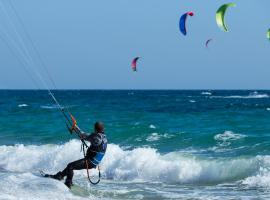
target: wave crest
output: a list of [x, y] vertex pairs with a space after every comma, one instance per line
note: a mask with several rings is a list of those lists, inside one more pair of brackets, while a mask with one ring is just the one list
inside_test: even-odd
[[269, 98], [269, 95], [267, 94], [259, 94], [258, 92], [254, 92], [252, 93], [248, 94], [250, 95], [242, 96], [238, 95], [224, 96], [212, 96], [209, 98], [222, 98], [235, 99], [233, 98], [237, 99], [239, 98], [240, 99], [254, 99], [265, 98]]
[[[133, 180], [152, 181], [156, 181], [172, 183], [205, 184], [214, 183], [221, 183], [230, 181], [241, 180], [251, 177], [259, 171], [261, 166], [265, 168], [270, 167], [270, 162], [261, 162], [262, 159], [270, 159], [262, 157], [226, 159], [204, 159], [193, 156], [187, 156], [178, 152], [174, 152], [162, 155], [152, 148], [137, 148], [133, 150], [124, 150], [117, 145], [110, 144], [101, 166], [103, 176], [108, 179], [135, 181]], [[14, 146], [0, 146], [0, 165], [3, 169], [15, 172], [31, 172], [41, 168], [50, 173], [54, 173], [62, 169], [70, 162], [83, 157], [80, 153], [80, 142], [76, 140], [72, 140], [62, 145], [45, 145], [37, 146], [33, 145], [29, 146], [20, 145]], [[85, 170], [80, 172], [75, 172], [81, 176], [85, 176]]]
[[28, 104], [20, 104], [17, 106], [21, 108], [22, 107], [28, 107]]
[[241, 139], [246, 137], [246, 136], [241, 134], [237, 134], [231, 131], [225, 131], [224, 133], [215, 135], [214, 138], [215, 140], [224, 142], [236, 140]]
[[201, 95], [212, 95], [212, 93], [210, 92], [201, 92]]

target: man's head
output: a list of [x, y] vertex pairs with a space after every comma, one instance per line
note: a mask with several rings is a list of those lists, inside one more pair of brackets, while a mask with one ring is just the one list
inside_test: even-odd
[[103, 133], [104, 131], [104, 124], [101, 122], [99, 121], [95, 123], [94, 126], [95, 132], [99, 133]]

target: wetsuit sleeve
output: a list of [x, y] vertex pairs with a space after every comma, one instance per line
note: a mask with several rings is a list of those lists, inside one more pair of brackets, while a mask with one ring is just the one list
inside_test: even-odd
[[83, 131], [77, 126], [75, 127], [77, 130], [78, 134], [80, 138], [81, 139], [89, 141], [89, 139], [87, 139], [91, 136], [87, 134]]

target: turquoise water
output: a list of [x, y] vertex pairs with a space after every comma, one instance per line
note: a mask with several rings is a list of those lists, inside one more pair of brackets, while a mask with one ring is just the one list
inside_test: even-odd
[[[270, 199], [270, 177], [270, 122], [270, 91], [190, 91], [186, 90], [162, 91], [111, 91], [107, 90], [91, 91], [84, 90], [68, 91], [55, 91], [54, 94], [63, 105], [67, 105], [76, 117], [80, 127], [86, 131], [91, 131], [93, 122], [100, 120], [104, 122], [110, 145], [101, 167], [103, 176], [101, 183], [97, 186], [88, 186], [85, 171], [77, 172], [74, 179], [75, 183], [81, 187], [79, 192], [68, 191], [61, 182], [39, 178], [36, 171], [41, 168], [48, 172], [53, 173], [64, 168], [68, 162], [82, 157], [80, 150], [80, 144], [76, 137], [68, 133], [62, 120], [62, 116], [51, 100], [46, 91], [9, 91], [1, 90], [0, 95], [0, 189], [3, 198], [10, 199], [19, 194], [24, 199], [30, 198], [45, 199], [49, 196], [54, 199], [59, 198], [56, 193], [64, 193], [63, 198], [70, 199], [96, 198], [105, 199], [225, 199]], [[11, 186], [17, 188], [17, 194], [10, 188]]]

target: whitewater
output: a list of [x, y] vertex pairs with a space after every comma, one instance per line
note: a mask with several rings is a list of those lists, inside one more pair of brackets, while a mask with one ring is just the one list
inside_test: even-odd
[[[210, 187], [214, 184], [217, 187], [224, 187], [223, 184], [228, 184], [233, 187], [251, 188], [255, 186], [269, 188], [270, 184], [270, 156], [260, 156], [229, 159], [202, 159], [195, 156], [189, 155], [179, 152], [173, 152], [162, 155], [158, 153], [156, 149], [148, 148], [137, 148], [133, 150], [123, 150], [117, 145], [111, 143], [108, 147], [108, 151], [101, 166], [103, 183], [97, 188], [88, 184], [86, 177], [86, 171], [76, 171], [75, 176], [74, 183], [82, 186], [84, 192], [89, 194], [89, 197], [96, 198], [109, 198], [111, 191], [104, 191], [94, 196], [91, 195], [94, 190], [99, 190], [100, 187], [109, 188], [112, 183], [119, 184], [136, 184], [153, 185], [167, 184], [171, 187], [179, 188], [186, 187]], [[49, 198], [57, 199], [61, 192], [59, 199], [80, 198], [67, 189], [63, 183], [53, 180], [44, 178], [39, 175], [38, 170], [41, 169], [49, 173], [55, 173], [64, 168], [70, 161], [78, 159], [83, 156], [79, 154], [80, 144], [79, 140], [72, 140], [62, 145], [43, 145], [39, 146], [33, 145], [26, 146], [22, 145], [8, 146], [0, 146], [0, 182], [2, 199], [15, 199], [19, 197], [21, 199], [45, 199]], [[135, 193], [134, 188], [130, 190], [125, 187], [127, 189], [120, 191], [113, 191], [124, 196], [125, 193]], [[173, 192], [166, 189], [164, 191], [164, 197], [170, 195], [178, 197], [178, 191]], [[148, 189], [140, 192], [141, 196], [148, 195]], [[92, 169], [91, 174], [95, 176], [97, 172]]]

